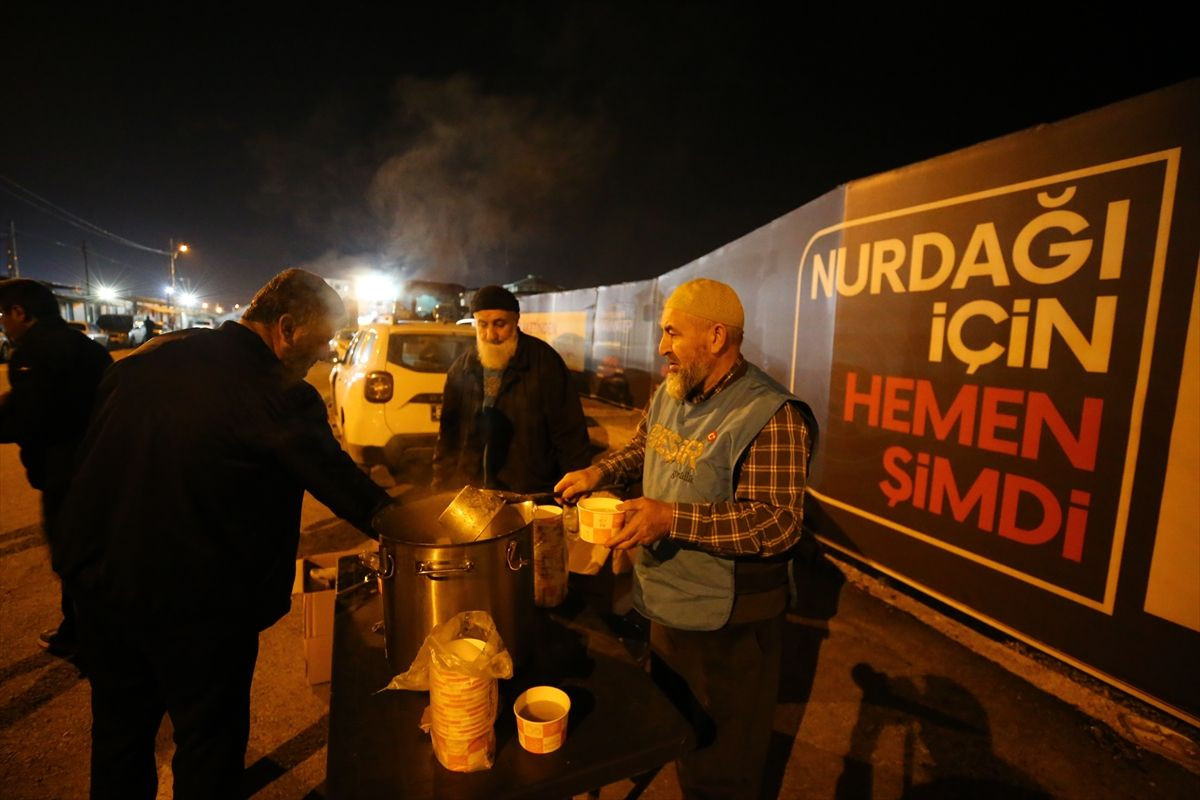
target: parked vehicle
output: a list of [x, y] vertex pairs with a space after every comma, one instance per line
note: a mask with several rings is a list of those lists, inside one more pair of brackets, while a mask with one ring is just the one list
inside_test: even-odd
[[128, 314], [100, 314], [96, 322], [97, 326], [108, 335], [108, 346], [110, 350], [129, 346], [129, 334], [133, 324], [133, 317]]
[[362, 327], [353, 338], [343, 360], [333, 366], [330, 377], [335, 424], [351, 457], [361, 465], [382, 464], [395, 468], [400, 465], [406, 454], [418, 448], [433, 448], [438, 432], [446, 374], [455, 359], [474, 345], [474, 332], [470, 327], [415, 321], [390, 324], [375, 323]]
[[77, 320], [68, 320], [66, 325], [83, 333], [97, 343], [104, 347], [108, 348], [109, 344], [109, 339], [108, 335], [93, 323]]
[[351, 341], [358, 330], [357, 324], [341, 328], [330, 341], [330, 358], [336, 363], [340, 362], [345, 359], [345, 356]]

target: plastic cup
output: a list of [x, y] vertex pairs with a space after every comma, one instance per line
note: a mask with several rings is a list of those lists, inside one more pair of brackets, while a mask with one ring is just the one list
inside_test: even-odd
[[577, 505], [580, 538], [587, 542], [604, 545], [624, 525], [625, 512], [615, 510], [623, 501], [613, 498], [589, 498], [582, 499]]
[[567, 694], [561, 690], [551, 686], [534, 686], [522, 693], [513, 704], [519, 742], [526, 751], [539, 754], [550, 753], [560, 748], [565, 738], [570, 707], [570, 700]]

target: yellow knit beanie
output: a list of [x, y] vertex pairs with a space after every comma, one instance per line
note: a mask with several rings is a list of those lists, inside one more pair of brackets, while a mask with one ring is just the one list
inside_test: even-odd
[[665, 308], [679, 310], [710, 321], [721, 323], [727, 326], [739, 328], [744, 327], [744, 313], [742, 305], [735, 291], [728, 285], [718, 281], [704, 278], [699, 278], [684, 283], [675, 289], [665, 302]]

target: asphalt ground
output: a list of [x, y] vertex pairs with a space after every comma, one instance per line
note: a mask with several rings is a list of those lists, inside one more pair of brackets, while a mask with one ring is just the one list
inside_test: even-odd
[[[1200, 794], [1198, 732], [1070, 669], [909, 594], [900, 586], [845, 561], [831, 560], [813, 574], [805, 614], [788, 616], [783, 680], [773, 725], [774, 737], [765, 781], [769, 796], [831, 798], [1191, 798]], [[14, 445], [0, 445], [0, 798], [14, 800], [87, 797], [90, 709], [87, 683], [72, 664], [52, 657], [37, 647], [37, 633], [57, 623], [58, 590], [40, 530], [37, 494], [26, 485]], [[324, 798], [329, 684], [309, 685], [304, 676], [302, 604], [294, 602], [290, 614], [262, 634], [252, 694], [251, 739], [247, 754], [248, 798]], [[305, 498], [299, 556], [353, 549], [368, 540], [311, 498]], [[585, 403], [596, 447], [621, 445], [631, 433], [637, 414], [590, 401]], [[601, 800], [638, 797], [657, 800], [679, 796], [672, 766], [655, 774], [601, 788]], [[588, 581], [571, 587], [613, 611], [613, 625], [627, 624], [621, 581]], [[375, 473], [394, 495], [409, 492], [427, 473], [418, 461], [394, 475]], [[160, 798], [170, 798], [171, 729], [167, 719], [158, 738]], [[325, 366], [319, 364], [309, 378], [321, 389]], [[213, 575], [213, 591], [220, 591], [221, 576]]]

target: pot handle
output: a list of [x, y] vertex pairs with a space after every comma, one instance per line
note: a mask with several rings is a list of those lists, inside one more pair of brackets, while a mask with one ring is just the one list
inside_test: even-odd
[[394, 572], [394, 562], [389, 551], [383, 548], [377, 550], [360, 552], [358, 556], [360, 564], [370, 572], [368, 579], [372, 577], [384, 579], [390, 579]]
[[532, 563], [528, 559], [521, 557], [518, 552], [519, 542], [514, 539], [508, 543], [506, 551], [506, 558], [509, 569], [515, 572]]
[[416, 575], [424, 575], [434, 579], [453, 573], [465, 573], [473, 571], [475, 564], [470, 560], [466, 560], [457, 563], [448, 561], [415, 561]]

